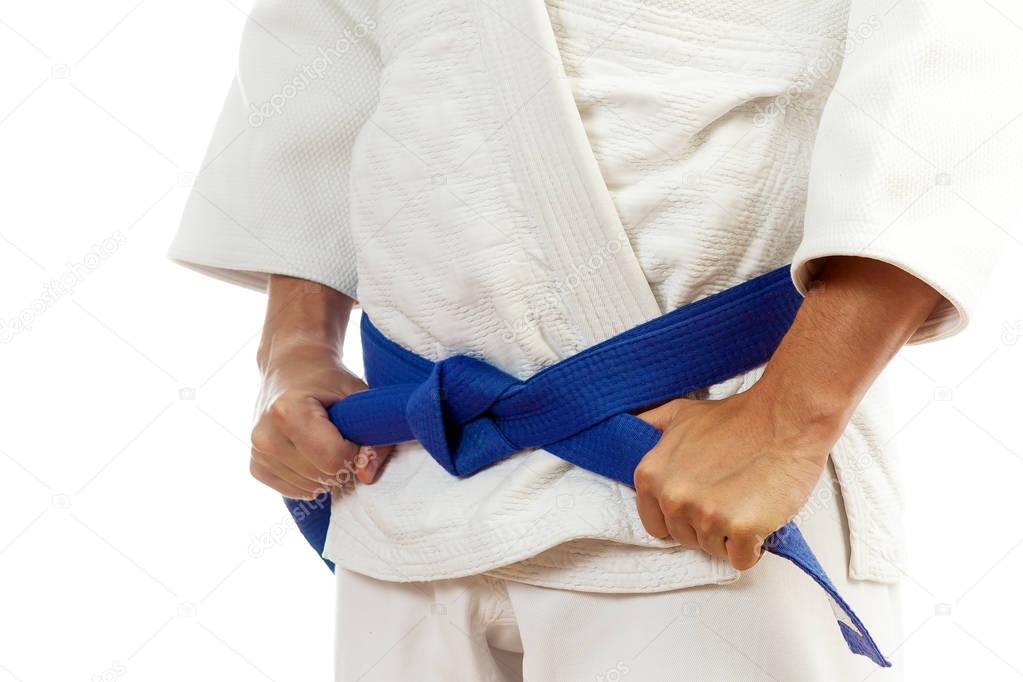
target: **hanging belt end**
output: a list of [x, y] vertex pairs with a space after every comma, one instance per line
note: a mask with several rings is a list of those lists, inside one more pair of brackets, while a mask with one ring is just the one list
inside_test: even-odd
[[838, 624], [849, 649], [854, 653], [865, 656], [881, 667], [892, 667], [892, 663], [882, 654], [874, 641], [865, 633], [861, 632], [842, 621], [838, 621]]

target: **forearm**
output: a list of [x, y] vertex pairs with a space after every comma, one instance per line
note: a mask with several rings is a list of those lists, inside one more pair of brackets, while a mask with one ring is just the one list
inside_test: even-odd
[[838, 438], [864, 394], [885, 366], [928, 316], [941, 297], [928, 285], [897, 267], [876, 260], [852, 257], [831, 257], [825, 265], [817, 281], [809, 291], [791, 327], [773, 356], [754, 392], [771, 402], [781, 428], [797, 428], [805, 437], [833, 442]]
[[349, 317], [354, 301], [333, 289], [310, 281], [281, 275], [271, 275], [269, 279], [267, 309], [257, 358], [260, 368], [265, 370], [272, 360], [299, 351], [311, 350], [340, 356]]

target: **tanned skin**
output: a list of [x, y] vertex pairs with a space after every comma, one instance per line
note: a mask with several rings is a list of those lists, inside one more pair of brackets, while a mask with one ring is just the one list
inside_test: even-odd
[[[799, 511], [819, 480], [831, 450], [870, 384], [942, 299], [933, 288], [897, 267], [876, 260], [843, 256], [826, 259], [793, 324], [769, 362], [761, 379], [746, 392], [717, 401], [677, 399], [638, 415], [664, 433], [660, 441], [642, 460], [635, 474], [638, 512], [647, 531], [657, 538], [671, 537], [688, 548], [699, 548], [743, 571], [758, 562], [765, 538], [786, 523]], [[263, 379], [252, 438], [251, 475], [287, 497], [310, 499], [323, 490], [338, 489], [352, 478], [371, 484], [392, 448], [363, 449], [343, 439], [327, 418], [326, 407], [366, 385], [342, 366], [341, 350], [353, 300], [329, 288], [299, 279], [275, 275], [270, 278], [267, 316], [257, 358]]]

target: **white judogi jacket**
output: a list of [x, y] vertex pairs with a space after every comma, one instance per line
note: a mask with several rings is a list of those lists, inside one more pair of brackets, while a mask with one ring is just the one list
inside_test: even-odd
[[[946, 297], [913, 339], [917, 342], [949, 336], [964, 327], [994, 259], [1001, 227], [1016, 219], [1021, 128], [1003, 127], [1022, 106], [1018, 82], [993, 76], [1020, 57], [1013, 28], [973, 3], [932, 0], [828, 0], [812, 3], [793, 0], [519, 0], [497, 4], [473, 0], [261, 0], [244, 35], [239, 70], [170, 255], [181, 263], [231, 281], [262, 289], [268, 272], [321, 281], [355, 298], [387, 336], [429, 359], [471, 353], [521, 378], [643, 321], [792, 261], [795, 284], [804, 291], [822, 257], [845, 253], [890, 261], [930, 283]], [[483, 572], [535, 584], [592, 591], [652, 591], [733, 580], [738, 574], [725, 562], [648, 537], [637, 516], [632, 490], [537, 451], [521, 453], [464, 481], [448, 476], [417, 443], [401, 445], [376, 486], [361, 486], [335, 501], [326, 555], [343, 567], [387, 580], [429, 580]], [[899, 576], [901, 499], [884, 420], [884, 394], [875, 386], [832, 453], [848, 520], [852, 577], [892, 582]], [[708, 389], [704, 397], [721, 398], [752, 385], [760, 370]]]

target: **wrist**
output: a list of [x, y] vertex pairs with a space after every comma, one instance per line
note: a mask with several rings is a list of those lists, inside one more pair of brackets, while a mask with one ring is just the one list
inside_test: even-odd
[[262, 336], [257, 353], [257, 363], [262, 371], [283, 359], [303, 359], [328, 357], [339, 362], [353, 300], [323, 285], [295, 278], [273, 275], [268, 286], [268, 301]]
[[296, 363], [316, 362], [320, 363], [327, 362], [341, 364], [341, 343], [319, 335], [307, 334], [291, 329], [282, 329], [272, 334], [264, 333], [257, 352], [257, 365], [264, 374], [271, 372], [275, 367]]
[[768, 428], [773, 435], [775, 442], [797, 448], [807, 445], [825, 446], [821, 453], [826, 456], [832, 445], [837, 441], [849, 420], [855, 407], [855, 402], [848, 394], [844, 395], [827, 387], [820, 387], [797, 383], [785, 384], [765, 372], [764, 377], [746, 392], [759, 405], [769, 422]]

